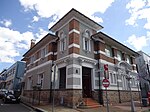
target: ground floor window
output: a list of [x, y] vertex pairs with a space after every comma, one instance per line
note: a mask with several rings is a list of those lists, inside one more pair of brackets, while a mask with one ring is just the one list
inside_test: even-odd
[[60, 75], [59, 84], [59, 88], [61, 89], [65, 89], [66, 87], [66, 67], [62, 67], [64, 68], [60, 68], [59, 71]]

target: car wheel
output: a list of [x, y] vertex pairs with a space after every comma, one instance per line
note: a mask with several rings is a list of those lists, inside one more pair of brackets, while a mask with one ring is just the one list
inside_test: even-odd
[[3, 102], [6, 103], [7, 103], [6, 99], [4, 98], [3, 97]]

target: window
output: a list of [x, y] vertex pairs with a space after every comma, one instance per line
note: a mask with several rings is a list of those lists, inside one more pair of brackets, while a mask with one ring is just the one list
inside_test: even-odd
[[33, 56], [35, 55], [31, 56], [30, 60], [32, 60], [29, 62], [33, 63], [35, 60], [35, 56]]
[[46, 49], [46, 54], [48, 54], [49, 50], [49, 45], [47, 45], [45, 49]]
[[131, 79], [132, 85], [132, 86], [136, 86], [136, 83], [135, 78], [133, 78]]
[[112, 57], [113, 57], [112, 50], [112, 48], [108, 45], [106, 45], [105, 52], [107, 56]]
[[122, 52], [121, 51], [117, 51], [117, 58], [120, 62], [122, 59]]
[[127, 55], [126, 58], [127, 63], [130, 64], [131, 64], [131, 59], [129, 55]]
[[44, 58], [46, 54], [46, 48], [43, 48], [41, 51], [41, 58]]
[[38, 84], [42, 85], [41, 86], [42, 89], [43, 87], [44, 74], [39, 74], [38, 77]]
[[110, 73], [110, 80], [111, 84], [117, 84], [117, 79], [116, 74]]
[[66, 50], [66, 35], [65, 37], [63, 30], [60, 34], [60, 51], [62, 51]]
[[27, 89], [30, 90], [31, 90], [33, 82], [31, 77], [28, 77], [27, 85]]
[[87, 51], [91, 51], [90, 38], [90, 33], [87, 29], [83, 34], [83, 50]]

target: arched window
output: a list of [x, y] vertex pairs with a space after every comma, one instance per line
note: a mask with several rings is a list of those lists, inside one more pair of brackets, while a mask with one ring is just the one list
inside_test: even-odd
[[127, 55], [126, 58], [127, 63], [130, 64], [131, 64], [131, 59], [129, 55]]
[[91, 45], [90, 39], [91, 41], [90, 36], [90, 32], [88, 30], [84, 30], [86, 31], [83, 33], [83, 50], [87, 51], [91, 51], [91, 46], [90, 43]]
[[117, 51], [117, 58], [120, 62], [122, 59], [122, 52], [121, 51]]
[[59, 35], [60, 39], [60, 51], [62, 51], [66, 50], [66, 37], [63, 31], [61, 31]]

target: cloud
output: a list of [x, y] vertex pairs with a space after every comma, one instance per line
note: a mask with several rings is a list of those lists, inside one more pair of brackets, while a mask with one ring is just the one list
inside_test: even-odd
[[126, 9], [127, 7], [129, 14], [130, 12], [130, 16], [129, 19], [126, 20], [126, 25], [130, 25], [137, 26], [138, 24], [137, 25], [137, 20], [144, 19], [146, 20], [146, 22], [144, 26], [145, 29], [150, 29], [150, 18], [149, 14], [150, 10], [150, 0], [132, 0], [126, 5]]
[[33, 40], [34, 36], [32, 32], [28, 32], [20, 33], [19, 31], [15, 31], [8, 28], [2, 27], [0, 27], [0, 43], [1, 41], [0, 48], [0, 62], [8, 62], [13, 63], [15, 62], [14, 58], [17, 56], [23, 56], [20, 54], [20, 50], [24, 50], [29, 49], [30, 45], [30, 42], [32, 38]]
[[147, 36], [136, 37], [135, 35], [131, 35], [126, 42], [133, 46], [135, 49], [139, 51], [140, 50], [142, 50], [142, 48], [147, 46], [150, 44], [148, 44], [150, 41], [150, 32], [147, 32]]
[[39, 28], [39, 33], [37, 33], [35, 34], [36, 38], [36, 42], [40, 41], [43, 37], [49, 33], [49, 32], [41, 28]]
[[[19, 0], [21, 5], [23, 6], [25, 11], [35, 11], [39, 17], [47, 18], [52, 17], [53, 17], [53, 21], [51, 22], [50, 22], [49, 26], [51, 26], [59, 19], [70, 10], [73, 8], [77, 9], [78, 10], [82, 13], [91, 18], [99, 22], [101, 22], [103, 21], [102, 18], [98, 18], [97, 16], [93, 17], [92, 15], [96, 12], [104, 13], [107, 9], [107, 8], [111, 6], [111, 4], [116, 0], [104, 0], [106, 1], [100, 0], [85, 0], [87, 1], [81, 0], [74, 0], [76, 1], [68, 0]], [[55, 18], [56, 17], [58, 18]]]
[[0, 21], [0, 23], [4, 25], [6, 27], [8, 27], [12, 25], [12, 24], [11, 20], [3, 19], [5, 20]]
[[39, 19], [39, 17], [35, 16], [34, 15], [32, 22], [37, 22]]

